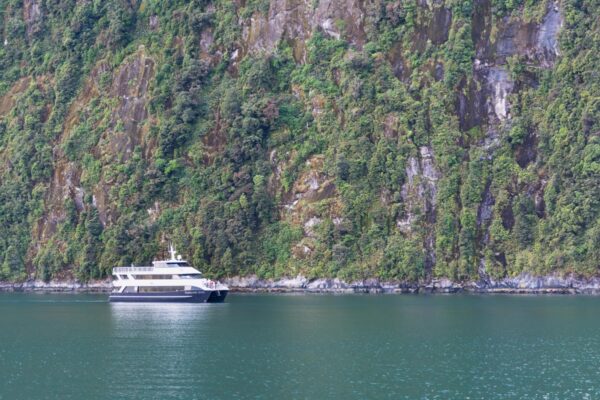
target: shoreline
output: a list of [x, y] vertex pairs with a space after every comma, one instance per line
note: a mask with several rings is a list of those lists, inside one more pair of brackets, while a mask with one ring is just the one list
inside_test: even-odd
[[[232, 293], [321, 293], [344, 294], [356, 293], [371, 294], [458, 294], [462, 293], [481, 294], [555, 294], [576, 295], [581, 294], [600, 295], [600, 277], [584, 279], [571, 276], [543, 276], [539, 277], [523, 274], [516, 277], [495, 281], [491, 280], [459, 283], [446, 279], [436, 279], [422, 283], [390, 282], [368, 279], [360, 281], [346, 282], [339, 279], [310, 279], [300, 276], [275, 280], [264, 280], [254, 276], [227, 278], [221, 281], [229, 286]], [[102, 280], [83, 283], [75, 280], [46, 281], [30, 280], [25, 282], [16, 283], [0, 281], [0, 292], [76, 293], [109, 293], [112, 288], [111, 280]]]

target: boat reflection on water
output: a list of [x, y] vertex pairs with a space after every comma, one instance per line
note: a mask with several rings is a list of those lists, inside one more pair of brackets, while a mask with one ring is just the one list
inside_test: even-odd
[[192, 331], [196, 332], [205, 330], [210, 323], [209, 321], [215, 317], [227, 307], [227, 303], [223, 303], [216, 307], [210, 304], [170, 303], [109, 303], [114, 335], [122, 337], [150, 337], [157, 339], [164, 335], [166, 339], [171, 339], [180, 332]]
[[195, 340], [209, 331], [211, 326], [219, 316], [219, 312], [223, 312], [228, 303], [223, 303], [216, 306], [208, 304], [174, 303], [110, 303], [110, 310], [113, 336], [124, 339], [134, 338], [138, 341], [154, 347], [163, 345], [172, 349], [185, 345], [191, 340]]
[[[111, 326], [111, 342], [106, 350], [111, 384], [105, 394], [106, 398], [122, 399], [130, 398], [132, 391], [149, 391], [157, 393], [167, 391], [193, 393], [197, 392], [198, 375], [203, 376], [199, 366], [205, 365], [204, 357], [210, 353], [215, 341], [215, 326], [220, 325], [219, 320], [229, 307], [227, 303], [216, 304], [168, 303], [109, 303]], [[190, 371], [195, 371], [195, 379], [190, 379]]]

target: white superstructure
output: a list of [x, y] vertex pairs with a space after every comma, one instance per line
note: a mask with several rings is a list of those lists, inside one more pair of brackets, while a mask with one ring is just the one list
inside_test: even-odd
[[191, 291], [202, 290], [207, 292], [220, 291], [227, 291], [230, 289], [221, 283], [203, 278], [201, 272], [190, 266], [186, 260], [183, 260], [181, 256], [176, 254], [174, 247], [170, 244], [169, 251], [171, 258], [168, 260], [152, 261], [152, 266], [141, 266], [121, 267], [113, 268], [112, 274], [116, 279], [113, 280], [113, 294], [120, 293], [153, 293], [168, 292]]

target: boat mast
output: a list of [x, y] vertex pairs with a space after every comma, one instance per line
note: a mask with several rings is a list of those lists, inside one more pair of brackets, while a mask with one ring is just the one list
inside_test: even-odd
[[172, 243], [170, 243], [169, 248], [169, 252], [171, 256], [171, 260], [177, 260], [176, 255], [176, 251]]

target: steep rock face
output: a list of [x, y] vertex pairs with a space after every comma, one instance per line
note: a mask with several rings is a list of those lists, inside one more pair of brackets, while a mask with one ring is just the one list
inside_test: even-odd
[[540, 22], [532, 21], [524, 21], [521, 17], [509, 16], [502, 17], [499, 21], [492, 21], [492, 3], [488, 0], [480, 0], [475, 2], [475, 11], [473, 15], [473, 26], [472, 35], [476, 50], [476, 57], [483, 62], [502, 64], [506, 62], [507, 58], [514, 55], [525, 57], [529, 62], [545, 67], [550, 67], [559, 54], [558, 35], [563, 23], [559, 2], [550, 3], [544, 17]]
[[11, 111], [15, 105], [16, 99], [18, 95], [25, 91], [29, 85], [31, 81], [31, 77], [28, 76], [21, 79], [13, 85], [9, 91], [0, 98], [0, 117], [3, 117]]
[[[81, 140], [72, 137], [74, 128], [84, 122], [86, 113], [80, 112], [91, 107], [98, 107], [97, 98], [108, 96], [110, 103], [116, 100], [116, 106], [112, 109], [110, 114], [97, 121], [96, 126], [107, 126], [94, 151], [94, 156], [108, 162], [115, 160], [127, 161], [136, 146], [145, 146], [143, 135], [143, 127], [147, 120], [148, 89], [154, 74], [154, 61], [146, 56], [142, 48], [135, 56], [124, 61], [122, 65], [114, 71], [110, 71], [109, 65], [102, 61], [93, 69], [80, 94], [73, 102], [66, 120], [65, 128], [60, 140], [63, 144], [71, 140]], [[39, 231], [40, 240], [46, 240], [55, 232], [56, 226], [66, 219], [65, 201], [70, 198], [80, 212], [84, 209], [84, 198], [86, 194], [81, 184], [81, 170], [78, 164], [68, 160], [61, 147], [55, 147], [55, 168], [46, 201], [48, 211]], [[110, 178], [101, 177], [100, 181], [95, 183], [92, 195], [93, 204], [98, 210], [101, 222], [106, 225], [111, 219], [111, 209], [108, 192], [111, 185]], [[106, 83], [100, 82], [108, 76], [112, 80], [106, 93]]]
[[318, 26], [326, 33], [332, 37], [337, 38], [346, 37], [353, 45], [361, 47], [364, 44], [365, 34], [363, 26], [365, 14], [363, 9], [370, 1], [346, 0], [320, 1], [316, 9], [312, 20], [314, 29]]
[[[423, 226], [435, 226], [437, 211], [437, 185], [440, 175], [435, 163], [432, 149], [428, 146], [421, 146], [418, 157], [410, 157], [406, 169], [406, 181], [402, 187], [401, 192], [404, 208], [404, 212], [396, 222], [396, 226], [400, 231], [409, 236], [416, 230]], [[423, 236], [423, 245], [425, 256], [425, 265], [427, 273], [430, 273], [432, 267], [435, 263], [436, 258], [434, 246], [436, 232], [430, 228]]]
[[[536, 46], [537, 52], [542, 51], [543, 59], [549, 61], [554, 61], [560, 54], [558, 39], [558, 35], [563, 25], [563, 17], [560, 11], [560, 7], [558, 2], [555, 2], [546, 15], [539, 29], [537, 37]], [[546, 65], [551, 66], [551, 63]]]
[[[142, 128], [148, 117], [147, 106], [149, 99], [148, 91], [150, 83], [154, 75], [154, 60], [146, 55], [142, 49], [137, 55], [124, 63], [114, 75], [109, 95], [119, 100], [111, 121], [111, 125], [115, 133], [109, 137], [107, 145], [111, 154], [119, 154], [126, 160], [136, 146], [142, 144]], [[117, 128], [118, 123], [122, 124]]]
[[200, 51], [200, 59], [212, 65], [216, 65], [222, 58], [222, 52], [218, 49], [213, 48], [214, 40], [214, 36], [212, 27], [208, 27], [203, 29], [200, 35], [199, 43]]
[[[73, 200], [79, 212], [84, 209], [84, 201], [85, 192], [81, 185], [81, 170], [76, 163], [68, 161], [61, 146], [55, 146], [54, 151], [55, 167], [53, 171], [53, 175], [49, 189], [46, 195], [46, 204], [47, 210], [46, 214], [39, 224], [38, 233], [38, 240], [43, 241], [48, 240], [56, 231], [57, 226], [66, 219], [65, 203], [68, 199]], [[108, 66], [101, 62], [91, 73], [85, 84], [84, 89], [71, 106], [65, 121], [64, 130], [59, 141], [65, 143], [71, 136], [74, 126], [80, 122], [79, 114], [82, 108], [88, 105], [90, 101], [100, 95], [99, 82], [100, 76], [108, 70]]]
[[57, 162], [46, 200], [47, 208], [46, 214], [43, 219], [39, 222], [37, 230], [38, 235], [37, 239], [41, 241], [48, 240], [56, 231], [58, 225], [65, 220], [66, 216], [65, 203], [66, 199], [72, 199], [74, 203], [79, 211], [84, 210], [84, 198], [85, 192], [80, 183], [80, 173], [79, 169], [75, 163], [65, 161]]
[[[413, 70], [411, 63], [406, 56], [411, 53], [425, 53], [427, 49], [443, 46], [448, 40], [453, 24], [452, 10], [440, 1], [417, 1], [414, 13], [414, 30], [408, 38], [403, 38], [395, 43], [388, 52], [387, 57], [397, 78], [407, 82]], [[405, 7], [413, 5], [396, 1], [385, 5], [386, 13], [388, 20], [393, 23], [398, 23], [406, 13]], [[438, 63], [433, 66], [423, 66], [422, 69], [433, 75], [434, 80], [439, 81], [443, 76], [443, 65]]]
[[[149, 101], [148, 88], [154, 76], [154, 60], [146, 56], [142, 48], [135, 56], [125, 61], [117, 71], [113, 72], [110, 94], [112, 98], [117, 99], [118, 104], [110, 119], [109, 125], [112, 129], [107, 130], [100, 140], [99, 147], [101, 154], [109, 159], [125, 161], [129, 159], [137, 146], [141, 147], [142, 153], [149, 154], [153, 145], [144, 139], [152, 120], [148, 119], [147, 105]], [[94, 191], [93, 196], [94, 205], [98, 208], [100, 219], [104, 224], [113, 217], [110, 204], [108, 190], [111, 186], [111, 178], [103, 177]]]
[[435, 45], [440, 45], [447, 41], [449, 36], [449, 32], [452, 25], [452, 12], [449, 8], [445, 7], [443, 2], [439, 1], [419, 1], [418, 3], [423, 12], [419, 14], [419, 21], [416, 27], [416, 37], [413, 43], [413, 49], [419, 51], [424, 51], [428, 43]]
[[39, 32], [41, 29], [40, 23], [42, 22], [42, 11], [41, 6], [39, 0], [24, 0], [23, 5], [23, 16], [26, 26], [26, 32], [29, 38], [34, 34]]
[[431, 147], [424, 146], [419, 149], [419, 157], [410, 157], [406, 169], [407, 180], [403, 186], [401, 194], [405, 205], [405, 209], [403, 218], [398, 219], [397, 224], [398, 228], [409, 233], [420, 214], [430, 223], [435, 221], [437, 181], [440, 177], [435, 165]]
[[544, 68], [552, 67], [559, 53], [558, 36], [563, 20], [559, 4], [555, 3], [549, 7], [541, 23], [523, 21], [519, 18], [508, 16], [493, 25], [491, 1], [486, 0], [475, 1], [472, 35], [475, 46], [474, 81], [479, 90], [471, 86], [465, 88], [468, 95], [459, 94], [457, 110], [461, 120], [461, 127], [466, 130], [486, 122], [490, 125], [496, 125], [509, 119], [510, 107], [509, 95], [513, 93], [514, 83], [507, 68], [507, 59], [516, 56], [528, 64]]
[[271, 0], [268, 15], [257, 13], [251, 17], [249, 23], [244, 26], [243, 36], [247, 47], [250, 52], [273, 52], [279, 42], [283, 40], [290, 41], [294, 50], [294, 55], [298, 61], [304, 60], [306, 42], [317, 29], [329, 36], [338, 39], [344, 37], [352, 44], [358, 47], [363, 45], [366, 38], [363, 26], [365, 17], [364, 6], [363, 2], [356, 0], [322, 0], [315, 2], [308, 0]]
[[488, 69], [486, 79], [490, 93], [490, 100], [489, 109], [493, 111], [493, 115], [500, 123], [506, 120], [510, 117], [509, 112], [509, 108], [508, 95], [512, 92], [514, 83], [511, 80], [507, 71], [501, 67], [492, 67]]
[[[579, 65], [562, 86], [551, 86], [561, 54], [587, 41], [574, 39], [560, 51], [558, 33], [575, 34], [563, 19], [576, 17], [571, 3], [309, 0], [164, 3], [151, 2], [75, 2], [76, 11], [62, 10], [56, 2], [26, 0], [7, 8], [1, 30], [12, 42], [0, 50], [0, 154], [6, 154], [6, 171], [18, 170], [24, 184], [4, 188], [3, 193], [32, 191], [26, 211], [15, 207], [11, 222], [26, 216], [34, 224], [29, 259], [37, 256], [36, 267], [67, 262], [50, 249], [66, 250], [71, 245], [69, 263], [86, 263], [93, 279], [106, 272], [109, 264], [151, 258], [166, 239], [188, 249], [192, 259], [212, 275], [331, 276], [348, 282], [378, 275], [393, 282], [394, 279], [427, 280], [436, 274], [450, 279], [473, 279], [478, 271], [488, 283], [509, 269], [490, 272], [490, 263], [520, 264], [509, 272], [518, 275], [539, 248], [537, 223], [559, 209], [568, 209], [564, 200], [565, 182], [576, 181], [579, 188], [593, 186], [596, 150], [589, 150], [580, 165], [557, 178], [555, 159], [577, 159], [574, 153], [548, 154], [574, 144], [593, 145], [599, 129], [587, 81], [595, 75]], [[572, 118], [560, 115], [560, 107], [542, 110], [571, 86]], [[41, 100], [34, 90], [42, 75], [57, 94]], [[569, 210], [570, 233], [582, 228], [576, 217], [589, 208]], [[593, 232], [574, 249], [595, 248]], [[106, 261], [100, 274], [94, 276], [94, 263]], [[41, 118], [28, 118], [29, 110], [40, 110]], [[572, 177], [585, 170], [586, 183]], [[575, 242], [565, 235], [554, 235], [570, 245]], [[586, 138], [571, 138], [573, 132], [583, 131]], [[0, 174], [0, 186], [11, 180]], [[57, 43], [55, 58], [48, 49]], [[595, 220], [594, 213], [585, 216], [585, 221]], [[589, 96], [589, 104], [576, 103]], [[0, 240], [0, 250], [10, 246]]]
[[[490, 160], [512, 126], [511, 98], [521, 90], [535, 84], [535, 80], [523, 79], [516, 83], [509, 67], [510, 59], [530, 68], [552, 69], [559, 54], [558, 37], [563, 21], [560, 6], [558, 2], [549, 5], [544, 16], [540, 22], [524, 20], [514, 16], [507, 16], [492, 24], [491, 3], [486, 0], [477, 2], [473, 16], [473, 40], [475, 44], [476, 57], [473, 70], [474, 78], [466, 96], [460, 94], [457, 101], [462, 129], [466, 130], [476, 126], [485, 126], [486, 135], [478, 145], [488, 153]], [[477, 223], [482, 229], [482, 243], [487, 244], [490, 239], [489, 224], [496, 201], [488, 183], [482, 196], [482, 200], [478, 208]], [[529, 132], [522, 143], [517, 147], [516, 158], [518, 165], [524, 168], [535, 160], [537, 140], [534, 133]], [[544, 186], [535, 181], [527, 192], [536, 193], [533, 197], [543, 196]], [[483, 279], [487, 279], [486, 262], [482, 258], [479, 273]], [[501, 212], [504, 220], [513, 220], [512, 211], [506, 208]], [[504, 261], [504, 253], [499, 253], [500, 258]], [[510, 218], [504, 218], [510, 213]]]
[[245, 26], [244, 33], [244, 38], [250, 51], [261, 51], [272, 52], [281, 39], [287, 39], [297, 40], [296, 49], [297, 55], [303, 55], [304, 47], [303, 42], [310, 37], [310, 11], [312, 7], [311, 2], [302, 0], [283, 0], [281, 1], [272, 1], [269, 8], [269, 12], [268, 16], [257, 14], [253, 15], [248, 26]]
[[315, 246], [315, 229], [326, 219], [332, 219], [336, 225], [341, 223], [340, 212], [341, 205], [339, 200], [336, 186], [332, 178], [323, 173], [324, 156], [320, 155], [315, 155], [305, 162], [305, 169], [294, 183], [290, 193], [286, 194], [286, 199], [282, 211], [282, 218], [294, 224], [302, 226], [304, 238], [293, 247], [293, 255], [298, 258], [304, 258], [309, 257]]

